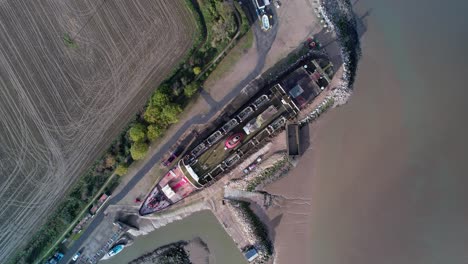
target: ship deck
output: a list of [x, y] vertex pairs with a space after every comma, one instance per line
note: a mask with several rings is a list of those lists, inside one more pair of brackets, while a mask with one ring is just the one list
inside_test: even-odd
[[[212, 170], [240, 148], [247, 143], [259, 132], [274, 120], [283, 114], [286, 110], [279, 99], [273, 98], [270, 104], [267, 104], [256, 110], [251, 116], [251, 117], [240, 123], [228, 134], [223, 137], [216, 143], [210, 147], [199, 157], [197, 162], [191, 166], [195, 173], [196, 173], [203, 178], [204, 175]], [[254, 132], [247, 135], [244, 130], [243, 127], [250, 122], [257, 119], [262, 113], [271, 106], [275, 107], [277, 112], [266, 120], [261, 120], [263, 121], [260, 127]], [[230, 136], [238, 133], [245, 134], [240, 144], [233, 148], [229, 149], [225, 149], [225, 142]]]

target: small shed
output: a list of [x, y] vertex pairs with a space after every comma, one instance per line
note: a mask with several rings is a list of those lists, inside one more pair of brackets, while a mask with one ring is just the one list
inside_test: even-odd
[[258, 256], [258, 252], [255, 248], [251, 248], [251, 249], [245, 252], [244, 254], [247, 260], [250, 262], [257, 258]]
[[109, 195], [103, 194], [102, 195], [99, 199], [99, 203], [101, 204], [105, 202], [107, 200], [108, 196]]

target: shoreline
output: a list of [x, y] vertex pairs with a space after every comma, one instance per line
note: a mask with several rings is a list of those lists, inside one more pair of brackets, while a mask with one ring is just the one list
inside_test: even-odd
[[174, 263], [185, 264], [205, 264], [209, 263], [210, 251], [206, 243], [199, 237], [196, 237], [190, 240], [183, 240], [167, 244], [159, 247], [136, 258], [129, 262], [129, 264], [144, 264], [157, 263], [161, 261]]

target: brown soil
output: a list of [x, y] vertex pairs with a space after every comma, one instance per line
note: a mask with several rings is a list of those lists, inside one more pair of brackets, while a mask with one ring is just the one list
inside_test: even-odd
[[255, 48], [256, 43], [253, 43], [252, 48], [246, 50], [239, 60], [231, 70], [223, 75], [223, 77], [218, 80], [214, 81], [210, 81], [210, 79], [206, 82], [206, 86], [214, 100], [219, 101], [228, 93], [246, 76], [254, 69], [257, 62], [258, 56], [257, 52]]
[[[0, 189], [1, 205], [0, 218], [3, 231], [0, 236], [0, 260], [5, 260], [21, 242], [25, 242], [75, 180], [108, 145], [127, 123], [137, 110], [141, 108], [154, 88], [181, 59], [192, 44], [192, 37], [194, 33], [193, 18], [183, 1], [164, 0], [158, 1], [66, 1], [49, 0], [40, 2], [18, 1], [5, 2], [0, 5], [0, 15], [2, 19], [0, 50], [0, 136], [2, 140], [0, 151], [0, 174], [4, 175]], [[62, 39], [65, 33], [69, 33], [78, 47], [67, 47]]]
[[266, 59], [264, 71], [272, 66], [279, 60], [283, 58], [309, 37], [320, 32], [322, 28], [319, 23], [319, 21], [313, 9], [313, 0], [281, 0], [282, 6], [278, 9], [276, 9], [279, 20], [279, 27], [276, 38]]

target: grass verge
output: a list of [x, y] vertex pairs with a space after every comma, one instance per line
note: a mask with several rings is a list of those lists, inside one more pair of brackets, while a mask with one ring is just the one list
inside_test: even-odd
[[235, 47], [229, 52], [227, 56], [223, 58], [221, 62], [217, 66], [216, 64], [216, 69], [212, 72], [206, 82], [215, 82], [222, 78], [226, 73], [230, 71], [233, 67], [248, 50], [252, 47], [253, 43], [254, 36], [253, 35], [253, 31], [250, 29], [239, 41]]

